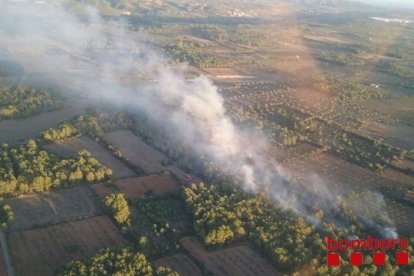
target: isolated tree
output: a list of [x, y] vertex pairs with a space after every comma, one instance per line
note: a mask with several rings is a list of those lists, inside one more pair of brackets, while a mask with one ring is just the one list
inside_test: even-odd
[[112, 215], [113, 215], [114, 219], [118, 224], [123, 225], [129, 226], [130, 224], [130, 212], [129, 208], [128, 203], [124, 194], [123, 194], [117, 193], [119, 194], [112, 194], [108, 196], [104, 199], [104, 203], [108, 208]]

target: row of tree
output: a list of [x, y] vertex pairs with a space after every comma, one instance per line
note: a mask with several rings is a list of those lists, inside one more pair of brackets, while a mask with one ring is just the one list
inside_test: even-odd
[[9, 205], [5, 203], [3, 198], [0, 198], [0, 226], [1, 230], [6, 231], [8, 228], [10, 224], [14, 219], [14, 214], [10, 206], [11, 205]]

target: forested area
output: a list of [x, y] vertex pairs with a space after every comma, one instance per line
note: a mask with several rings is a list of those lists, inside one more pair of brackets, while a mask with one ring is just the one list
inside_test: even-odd
[[59, 109], [63, 106], [62, 96], [48, 89], [39, 89], [23, 87], [10, 87], [2, 85], [0, 88], [0, 119], [7, 119], [26, 118], [43, 112], [47, 112]]
[[113, 173], [110, 169], [100, 164], [96, 159], [92, 157], [91, 153], [85, 150], [81, 151], [73, 158], [63, 159], [40, 149], [34, 140], [30, 140], [24, 145], [10, 148], [7, 144], [3, 144], [0, 149], [0, 195], [14, 196], [36, 192], [45, 192], [55, 187], [65, 187], [73, 184], [85, 182], [90, 183], [103, 180]]
[[176, 251], [179, 247], [179, 239], [193, 232], [182, 198], [175, 195], [171, 195], [155, 196], [144, 199], [132, 200], [128, 200], [124, 194], [120, 193], [108, 195], [102, 202], [110, 215], [122, 230], [125, 235], [132, 243], [135, 248], [146, 255], [152, 258], [161, 257]]
[[169, 268], [163, 267], [154, 267], [143, 254], [126, 249], [103, 249], [93, 257], [78, 261], [73, 261], [66, 265], [64, 268], [57, 272], [57, 275], [73, 276], [86, 275], [84, 276], [95, 275], [128, 275], [145, 276], [149, 275], [160, 276], [178, 276], [178, 274]]
[[129, 128], [131, 124], [130, 119], [126, 113], [120, 112], [98, 111], [93, 110], [88, 113], [89, 114], [77, 116], [72, 122], [63, 122], [55, 128], [51, 128], [41, 133], [42, 139], [47, 142], [53, 142], [66, 139], [80, 135], [86, 135], [94, 138], [102, 136], [105, 132]]
[[[335, 226], [329, 217], [325, 219], [322, 209], [314, 208], [314, 218], [319, 220], [319, 224], [312, 224], [303, 218], [290, 211], [286, 211], [270, 201], [263, 195], [249, 196], [237, 191], [232, 192], [224, 191], [219, 186], [211, 185], [205, 185], [201, 183], [188, 186], [183, 191], [186, 203], [194, 218], [194, 226], [197, 233], [207, 246], [215, 248], [242, 240], [248, 240], [260, 251], [279, 269], [286, 272], [296, 272], [297, 276], [301, 274], [301, 269], [310, 269], [316, 275], [341, 275], [348, 274], [357, 275], [361, 273], [369, 275], [392, 275], [396, 273], [400, 275], [411, 275], [414, 271], [413, 261], [409, 266], [395, 266], [395, 252], [387, 251], [389, 262], [384, 266], [376, 266], [372, 264], [371, 252], [365, 252], [364, 265], [358, 267], [349, 264], [349, 251], [341, 252], [341, 265], [329, 267], [326, 264], [326, 244], [324, 238], [329, 234], [334, 240], [351, 236], [367, 236], [368, 233], [356, 217], [349, 209], [338, 209], [337, 216], [342, 218], [343, 223], [350, 223], [346, 229]], [[410, 247], [408, 251], [412, 253], [414, 248]], [[410, 242], [414, 241], [413, 236]]]

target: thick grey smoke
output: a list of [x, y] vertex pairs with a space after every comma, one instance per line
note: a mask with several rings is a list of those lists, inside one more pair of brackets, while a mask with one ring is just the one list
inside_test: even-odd
[[[91, 99], [109, 102], [115, 105], [126, 106], [145, 112], [153, 120], [166, 128], [168, 133], [191, 149], [194, 153], [206, 157], [219, 166], [225, 168], [242, 181], [245, 190], [253, 192], [265, 191], [282, 206], [304, 213], [309, 205], [303, 197], [303, 186], [296, 186], [292, 184], [285, 172], [268, 153], [268, 143], [264, 135], [257, 130], [245, 130], [234, 125], [226, 113], [222, 98], [210, 80], [203, 76], [190, 81], [185, 80], [185, 66], [179, 70], [173, 69], [168, 65], [168, 61], [157, 48], [152, 46], [151, 38], [143, 32], [130, 32], [125, 22], [103, 20], [92, 7], [80, 18], [58, 4], [37, 5], [28, 3], [3, 2], [0, 7], [0, 43], [5, 45], [13, 56], [23, 61], [26, 72], [40, 72], [39, 76], [67, 86], [80, 85], [82, 92]], [[309, 181], [309, 189], [320, 196], [308, 200], [323, 200], [326, 204], [335, 205], [335, 196], [317, 176], [310, 176]], [[140, 83], [131, 85], [124, 81], [124, 77], [132, 77]]]

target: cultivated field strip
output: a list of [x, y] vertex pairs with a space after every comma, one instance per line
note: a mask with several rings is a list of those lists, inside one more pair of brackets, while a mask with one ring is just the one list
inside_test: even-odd
[[70, 261], [92, 256], [97, 253], [100, 249], [108, 247], [125, 247], [127, 244], [116, 227], [108, 217], [104, 216], [98, 216], [78, 221], [65, 223], [37, 229], [14, 233], [9, 236], [9, 243], [13, 265], [17, 275], [53, 275], [54, 271], [61, 266]]
[[63, 156], [73, 156], [78, 152], [85, 149], [93, 153], [93, 157], [97, 159], [99, 162], [112, 170], [113, 174], [110, 178], [117, 179], [122, 178], [131, 177], [135, 176], [135, 173], [120, 161], [114, 157], [111, 153], [96, 142], [90, 138], [85, 136], [78, 138], [71, 138], [64, 141], [58, 142], [51, 144], [45, 146], [46, 150], [55, 154]]
[[155, 261], [154, 263], [156, 266], [160, 266], [169, 267], [175, 271], [178, 272], [180, 276], [199, 276], [203, 275], [203, 274], [199, 267], [186, 255], [182, 253], [179, 253], [174, 255], [161, 258], [161, 259]]
[[206, 269], [213, 273], [215, 275], [235, 275], [252, 276], [261, 275], [265, 276], [269, 275], [280, 275], [270, 264], [248, 246], [244, 245], [235, 246], [211, 252], [207, 252], [196, 237], [185, 237], [180, 242], [185, 249], [193, 256], [205, 265]]
[[318, 155], [303, 159], [298, 159], [291, 163], [285, 164], [284, 167], [298, 182], [307, 183], [308, 187], [312, 178], [314, 175], [316, 181], [323, 183], [331, 190], [348, 193], [351, 191], [358, 191], [378, 188], [383, 186], [396, 187], [401, 186], [401, 183], [392, 180], [384, 177], [370, 170], [366, 169], [327, 153], [323, 153]]
[[62, 121], [71, 119], [71, 118], [84, 112], [85, 106], [86, 108], [85, 102], [78, 99], [72, 99], [64, 101], [64, 108], [51, 112], [43, 113], [26, 119], [10, 120], [5, 120], [0, 122], [0, 139], [1, 143], [6, 143], [10, 145], [22, 144], [26, 140], [37, 136], [46, 129], [54, 127]]
[[116, 180], [115, 185], [121, 193], [125, 194], [129, 199], [135, 199], [144, 198], [146, 194], [150, 192], [157, 194], [161, 194], [173, 192], [177, 190], [178, 186], [177, 182], [169, 175], [151, 175], [149, 176]]
[[58, 223], [69, 220], [75, 220], [92, 216], [98, 212], [98, 206], [95, 197], [88, 187], [78, 187], [76, 188], [42, 194], [37, 194], [8, 200], [8, 204], [11, 206], [15, 216], [15, 218], [11, 226], [11, 231], [19, 231], [29, 229], [33, 227], [37, 227], [48, 224]]
[[109, 132], [104, 135], [104, 139], [107, 143], [115, 146], [122, 154], [124, 158], [134, 165], [142, 169], [146, 173], [151, 174], [155, 174], [160, 173], [166, 170], [163, 166], [162, 163], [167, 160], [165, 156], [159, 152], [142, 141], [142, 139], [135, 135], [130, 131], [126, 131], [122, 130], [122, 131]]

